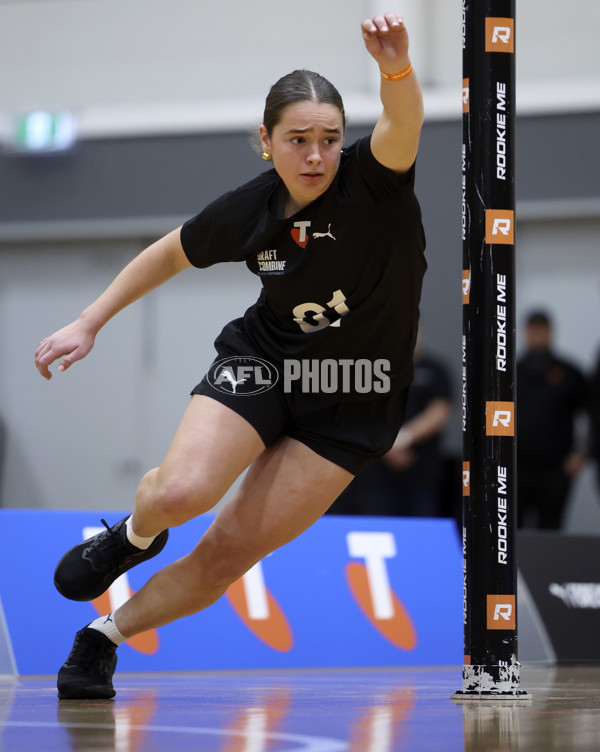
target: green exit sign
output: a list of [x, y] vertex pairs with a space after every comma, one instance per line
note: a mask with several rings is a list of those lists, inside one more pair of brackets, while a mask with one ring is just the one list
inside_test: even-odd
[[34, 152], [50, 152], [66, 150], [73, 146], [76, 136], [76, 129], [74, 120], [71, 114], [62, 112], [35, 111], [21, 116], [17, 119], [14, 131], [14, 139], [16, 148], [23, 151]]

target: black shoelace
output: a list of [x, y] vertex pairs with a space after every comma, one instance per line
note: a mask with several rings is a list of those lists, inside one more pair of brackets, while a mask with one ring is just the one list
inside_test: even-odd
[[82, 557], [92, 562], [94, 569], [102, 571], [117, 568], [121, 562], [119, 558], [115, 560], [115, 549], [123, 548], [121, 536], [110, 527], [103, 518], [100, 520], [106, 526], [106, 532], [104, 531], [93, 538], [90, 543], [83, 552]]

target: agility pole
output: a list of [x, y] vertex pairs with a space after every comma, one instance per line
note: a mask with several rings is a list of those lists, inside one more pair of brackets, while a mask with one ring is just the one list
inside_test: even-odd
[[462, 0], [463, 87], [462, 210], [463, 263], [462, 284], [463, 316], [462, 359], [464, 646], [463, 686], [452, 699], [478, 698], [527, 699], [527, 693], [520, 690], [520, 667], [517, 649], [516, 474], [515, 413], [515, 273], [514, 246], [515, 202], [514, 180], [515, 120], [515, 0]]

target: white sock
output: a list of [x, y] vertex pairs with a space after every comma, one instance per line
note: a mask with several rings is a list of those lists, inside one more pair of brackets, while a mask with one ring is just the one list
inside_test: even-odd
[[144, 550], [150, 546], [156, 537], [157, 536], [143, 537], [136, 535], [132, 528], [132, 515], [126, 520], [126, 533], [128, 541], [137, 548]]
[[112, 611], [110, 614], [98, 618], [89, 624], [88, 627], [96, 630], [102, 633], [118, 646], [127, 639], [121, 634], [116, 625]]

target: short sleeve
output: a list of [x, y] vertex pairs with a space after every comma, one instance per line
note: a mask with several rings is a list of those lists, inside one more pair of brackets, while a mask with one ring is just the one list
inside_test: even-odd
[[227, 200], [232, 193], [228, 193], [212, 203], [201, 212], [184, 223], [181, 229], [180, 238], [184, 252], [192, 265], [203, 269], [219, 262], [240, 260], [235, 257], [235, 247], [232, 242], [230, 230], [230, 221], [228, 223]]
[[260, 232], [267, 209], [267, 202], [278, 180], [275, 170], [269, 170], [212, 202], [201, 212], [183, 224], [180, 235], [183, 250], [191, 264], [202, 269], [220, 262], [237, 262], [245, 260], [249, 252], [248, 248], [249, 238], [256, 232]]
[[407, 172], [399, 173], [384, 166], [376, 160], [371, 150], [371, 137], [367, 136], [357, 141], [353, 146], [354, 153], [349, 156], [346, 174], [349, 188], [354, 191], [362, 189], [367, 191], [370, 196], [379, 200], [411, 195], [414, 191], [415, 168], [414, 164]]
[[433, 387], [432, 389], [433, 397], [439, 399], [450, 400], [452, 395], [450, 380], [448, 373], [444, 365], [438, 361], [432, 361], [431, 364], [433, 375]]

